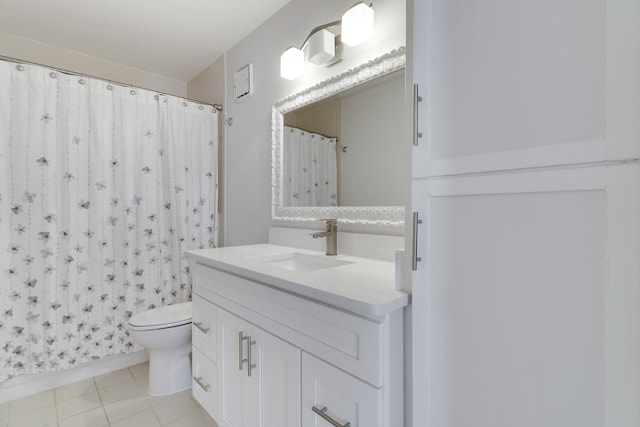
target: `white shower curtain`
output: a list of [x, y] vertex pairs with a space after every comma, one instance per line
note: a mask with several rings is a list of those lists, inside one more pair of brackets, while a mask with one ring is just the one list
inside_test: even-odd
[[284, 126], [283, 193], [283, 206], [337, 206], [337, 164], [336, 147], [337, 139], [310, 132], [290, 126]]
[[69, 368], [88, 361], [140, 349], [126, 333], [126, 321], [132, 314], [151, 308], [190, 299], [188, 265], [182, 254], [185, 249], [215, 246], [216, 239], [217, 183], [217, 112], [213, 107], [94, 79], [61, 73], [43, 67], [0, 61], [0, 346], [0, 381], [22, 374]]

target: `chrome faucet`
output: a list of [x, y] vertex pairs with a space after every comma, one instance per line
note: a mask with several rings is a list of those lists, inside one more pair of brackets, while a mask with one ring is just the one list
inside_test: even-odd
[[326, 255], [331, 256], [337, 255], [337, 219], [324, 219], [320, 221], [326, 221], [326, 231], [322, 232], [313, 233], [311, 236], [315, 239], [322, 237], [326, 237]]

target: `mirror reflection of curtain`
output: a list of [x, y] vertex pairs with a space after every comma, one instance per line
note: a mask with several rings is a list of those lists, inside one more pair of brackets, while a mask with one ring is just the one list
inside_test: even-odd
[[283, 192], [283, 206], [337, 206], [337, 169], [336, 150], [337, 138], [328, 137], [293, 127], [284, 126]]

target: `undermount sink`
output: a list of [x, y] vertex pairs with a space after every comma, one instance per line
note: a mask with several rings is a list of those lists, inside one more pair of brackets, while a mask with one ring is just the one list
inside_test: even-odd
[[295, 252], [275, 254], [251, 257], [251, 260], [273, 266], [293, 271], [313, 271], [346, 265], [347, 264], [352, 264], [352, 262], [323, 255], [313, 255]]

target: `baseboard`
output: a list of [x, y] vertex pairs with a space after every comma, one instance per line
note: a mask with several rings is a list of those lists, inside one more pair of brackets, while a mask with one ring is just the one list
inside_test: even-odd
[[149, 357], [148, 352], [144, 350], [128, 354], [112, 356], [99, 360], [87, 363], [71, 369], [62, 371], [25, 375], [8, 380], [0, 385], [0, 403], [31, 395], [76, 382], [89, 378], [129, 367], [147, 361]]

